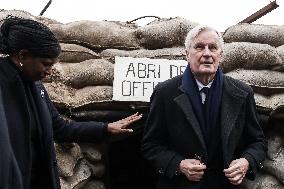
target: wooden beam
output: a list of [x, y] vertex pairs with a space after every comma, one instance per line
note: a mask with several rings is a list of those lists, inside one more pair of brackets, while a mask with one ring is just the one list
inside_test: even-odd
[[239, 21], [239, 25], [241, 23], [251, 23], [255, 21], [265, 15], [278, 7], [280, 6], [276, 3], [276, 0], [275, 0], [259, 10], [250, 16], [240, 22]]
[[52, 0], [49, 0], [48, 2], [43, 9], [39, 15], [40, 16], [42, 16], [47, 9], [50, 5], [52, 2]]

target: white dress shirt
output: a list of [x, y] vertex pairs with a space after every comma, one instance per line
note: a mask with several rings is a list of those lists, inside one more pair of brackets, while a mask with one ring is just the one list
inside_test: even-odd
[[204, 104], [206, 98], [206, 94], [205, 93], [201, 91], [203, 87], [207, 87], [210, 88], [214, 80], [211, 81], [207, 84], [209, 85], [204, 85], [199, 81], [196, 79], [195, 79], [198, 86], [199, 92], [201, 96], [202, 102]]

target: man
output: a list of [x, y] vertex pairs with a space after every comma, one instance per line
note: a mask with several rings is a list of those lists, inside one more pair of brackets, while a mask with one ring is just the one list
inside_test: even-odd
[[162, 189], [181, 189], [185, 188], [192, 189], [228, 189], [241, 184], [245, 176], [253, 180], [265, 157], [266, 146], [263, 132], [258, 122], [252, 88], [243, 83], [227, 76], [223, 75], [219, 65], [223, 49], [223, 40], [221, 34], [209, 26], [197, 26], [188, 33], [185, 43], [188, 66], [183, 75], [171, 79], [157, 85], [151, 97], [151, 106], [142, 142], [142, 150], [146, 159], [158, 170], [159, 176], [157, 188]]

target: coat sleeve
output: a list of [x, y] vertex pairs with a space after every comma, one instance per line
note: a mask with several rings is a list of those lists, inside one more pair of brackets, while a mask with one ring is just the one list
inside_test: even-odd
[[107, 138], [108, 134], [107, 128], [107, 124], [102, 122], [96, 122], [92, 121], [88, 122], [79, 122], [67, 120], [62, 118], [53, 104], [50, 99], [47, 92], [46, 91], [45, 99], [49, 109], [51, 115], [52, 121], [54, 140], [60, 142], [100, 142], [105, 139]]
[[244, 136], [247, 141], [247, 146], [242, 155], [242, 157], [246, 158], [249, 162], [250, 168], [246, 176], [250, 179], [253, 180], [258, 170], [262, 168], [262, 163], [265, 159], [267, 148], [267, 144], [262, 129], [259, 124], [258, 119], [255, 102], [253, 94], [253, 93], [252, 89], [248, 95], [246, 105], [246, 124], [244, 132]]
[[2, 97], [1, 86], [0, 87], [0, 147], [1, 151], [0, 162], [0, 188], [7, 189], [5, 188], [14, 189], [21, 189], [23, 188], [22, 181], [22, 176], [16, 159], [11, 145], [10, 140], [7, 122], [6, 119], [5, 111], [3, 105], [3, 101]]
[[150, 161], [151, 164], [157, 169], [158, 173], [166, 176], [172, 179], [179, 169], [179, 164], [184, 158], [180, 155], [170, 148], [167, 127], [165, 121], [165, 105], [159, 91], [156, 87], [151, 97], [151, 105], [150, 110], [144, 131], [144, 135], [142, 141], [142, 152], [145, 158]]

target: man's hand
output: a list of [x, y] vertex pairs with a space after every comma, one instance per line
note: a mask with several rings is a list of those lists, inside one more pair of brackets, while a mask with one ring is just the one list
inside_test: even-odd
[[184, 159], [186, 160], [182, 160], [179, 166], [180, 172], [181, 172], [189, 179], [187, 180], [194, 181], [200, 181], [202, 177], [204, 174], [204, 170], [206, 169], [206, 165], [202, 164], [200, 160], [194, 159]]
[[234, 185], [240, 185], [242, 183], [243, 179], [244, 178], [249, 167], [249, 163], [245, 158], [241, 158], [239, 159], [233, 160], [230, 165], [228, 169], [224, 169], [225, 176], [229, 179], [230, 183]]
[[112, 134], [126, 133], [133, 132], [133, 130], [131, 129], [127, 129], [128, 126], [134, 122], [135, 122], [142, 118], [142, 114], [138, 115], [138, 112], [130, 116], [115, 122], [109, 123], [107, 126], [107, 130]]

